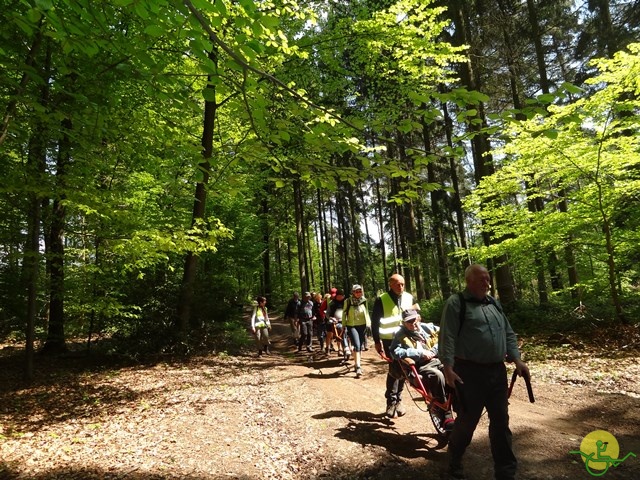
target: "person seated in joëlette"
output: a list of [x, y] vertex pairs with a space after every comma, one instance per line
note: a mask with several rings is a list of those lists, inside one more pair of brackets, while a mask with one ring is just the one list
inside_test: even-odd
[[[390, 350], [393, 360], [402, 361], [407, 358], [413, 360], [417, 372], [421, 375], [423, 384], [438, 402], [444, 404], [446, 400], [446, 386], [442, 364], [438, 357], [438, 339], [439, 327], [431, 323], [422, 323], [420, 315], [417, 310], [409, 309], [402, 312], [402, 323], [400, 328], [396, 333], [390, 347]], [[447, 431], [453, 428], [454, 422], [451, 411], [441, 410], [441, 418]]]

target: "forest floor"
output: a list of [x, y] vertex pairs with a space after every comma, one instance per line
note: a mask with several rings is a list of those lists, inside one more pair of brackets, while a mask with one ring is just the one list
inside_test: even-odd
[[[229, 479], [446, 479], [447, 448], [439, 444], [423, 404], [406, 391], [404, 397], [408, 412], [403, 418], [385, 418], [384, 386], [386, 367], [372, 348], [363, 354], [364, 377], [356, 379], [352, 369], [341, 366], [338, 357], [296, 352], [288, 336], [288, 329], [278, 317], [273, 322], [273, 354], [259, 358], [253, 351], [237, 356], [214, 354], [179, 360], [166, 358], [144, 363], [115, 362], [93, 357], [38, 358], [36, 381], [27, 387], [20, 383], [21, 356], [10, 347], [0, 345], [0, 479], [186, 479], [190, 480]], [[565, 356], [529, 362], [536, 401], [529, 404], [523, 380], [517, 380], [510, 402], [511, 425], [519, 464], [518, 479], [591, 479], [580, 456], [568, 453], [579, 449], [584, 436], [597, 429], [609, 431], [620, 445], [618, 459], [632, 451], [640, 456], [640, 375], [637, 337], [632, 347], [616, 349], [568, 348]], [[487, 419], [484, 415], [464, 460], [469, 480], [492, 479], [492, 465], [487, 437]], [[640, 479], [640, 458], [631, 457], [602, 476], [606, 479]]]

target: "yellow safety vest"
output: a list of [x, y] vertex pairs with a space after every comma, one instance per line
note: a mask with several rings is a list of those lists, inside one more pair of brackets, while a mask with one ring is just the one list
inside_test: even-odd
[[383, 308], [383, 316], [380, 320], [379, 331], [379, 338], [383, 340], [392, 340], [395, 334], [399, 330], [402, 320], [402, 311], [412, 308], [413, 302], [413, 296], [404, 291], [400, 298], [399, 305], [394, 302], [388, 292], [383, 294], [380, 297]]

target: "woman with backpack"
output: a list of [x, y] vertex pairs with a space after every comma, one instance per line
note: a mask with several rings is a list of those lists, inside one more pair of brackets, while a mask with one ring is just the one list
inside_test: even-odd
[[367, 327], [371, 322], [362, 286], [358, 284], [352, 286], [351, 296], [344, 301], [343, 320], [343, 324], [346, 333], [351, 342], [351, 344], [354, 354], [356, 379], [364, 373], [361, 366], [361, 354], [365, 340], [365, 332]]

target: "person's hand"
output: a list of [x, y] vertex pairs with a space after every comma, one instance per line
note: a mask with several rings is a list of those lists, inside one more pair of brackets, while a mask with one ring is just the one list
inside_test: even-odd
[[514, 361], [516, 369], [516, 371], [518, 375], [524, 378], [530, 377], [530, 372], [528, 367], [523, 361], [519, 359], [515, 359]]
[[375, 348], [377, 353], [381, 355], [384, 351], [383, 345], [381, 341], [375, 343]]
[[255, 336], [256, 332], [256, 329], [254, 328], [252, 328], [252, 332]]
[[425, 351], [422, 353], [422, 357], [428, 360], [429, 360], [433, 359], [436, 355], [431, 351]]
[[464, 383], [460, 377], [453, 371], [453, 366], [449, 365], [444, 365], [443, 372], [446, 380], [446, 384], [452, 388], [456, 388], [456, 382], [462, 384]]

